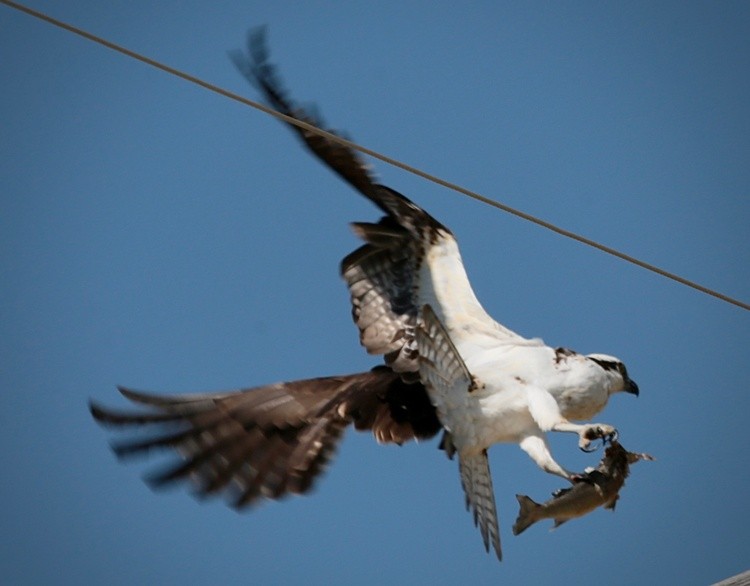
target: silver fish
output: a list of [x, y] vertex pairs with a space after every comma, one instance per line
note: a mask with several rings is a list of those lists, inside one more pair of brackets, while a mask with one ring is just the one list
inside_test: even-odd
[[640, 460], [655, 460], [651, 455], [629, 452], [616, 441], [612, 441], [606, 450], [604, 456], [596, 468], [585, 473], [578, 482], [571, 487], [557, 491], [554, 497], [543, 504], [537, 503], [526, 495], [515, 495], [520, 505], [519, 515], [513, 527], [513, 534], [518, 535], [535, 522], [545, 519], [553, 519], [555, 528], [571, 519], [579, 517], [591, 512], [600, 506], [613, 510], [619, 497], [619, 493], [629, 473], [630, 465]]

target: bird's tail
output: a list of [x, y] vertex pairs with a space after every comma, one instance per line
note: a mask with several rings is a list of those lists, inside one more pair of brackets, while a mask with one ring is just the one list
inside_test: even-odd
[[526, 495], [517, 494], [516, 497], [520, 506], [519, 514], [512, 528], [513, 535], [518, 535], [534, 523], [539, 520], [538, 511], [541, 507], [541, 506]]
[[502, 559], [502, 555], [497, 514], [491, 477], [486, 450], [477, 455], [459, 455], [459, 470], [463, 489], [465, 493], [467, 509], [472, 511], [475, 525], [479, 527], [484, 543], [485, 548], [489, 553], [490, 543], [499, 561]]

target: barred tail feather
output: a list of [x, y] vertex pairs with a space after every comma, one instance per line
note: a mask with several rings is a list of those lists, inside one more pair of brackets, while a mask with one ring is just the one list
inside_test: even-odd
[[475, 525], [479, 527], [483, 540], [485, 548], [489, 553], [490, 543], [499, 561], [502, 557], [499, 529], [493, 488], [486, 449], [479, 454], [469, 456], [459, 455], [459, 467], [463, 489], [466, 496], [466, 505], [472, 512]]

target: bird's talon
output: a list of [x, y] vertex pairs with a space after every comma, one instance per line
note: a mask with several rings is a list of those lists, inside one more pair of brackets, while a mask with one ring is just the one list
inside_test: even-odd
[[588, 440], [593, 440], [601, 438], [605, 435], [603, 429], [599, 426], [590, 426], [584, 431], [583, 437]]
[[589, 453], [599, 448], [597, 446], [592, 445], [594, 440], [601, 439], [603, 445], [616, 441], [618, 437], [618, 433], [616, 429], [608, 425], [591, 425], [584, 430], [581, 434], [581, 441], [579, 442], [579, 446], [582, 451]]

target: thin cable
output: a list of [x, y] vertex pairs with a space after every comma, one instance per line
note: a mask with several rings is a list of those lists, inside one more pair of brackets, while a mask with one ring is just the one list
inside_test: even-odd
[[266, 113], [285, 122], [315, 133], [357, 151], [491, 206], [564, 236], [589, 246], [733, 305], [750, 311], [750, 304], [738, 300], [612, 248], [489, 198], [480, 194], [440, 178], [302, 121], [282, 114], [262, 104], [241, 96], [104, 39], [30, 8], [9, 0], [0, 0], [1, 3], [115, 51], [223, 96]]

